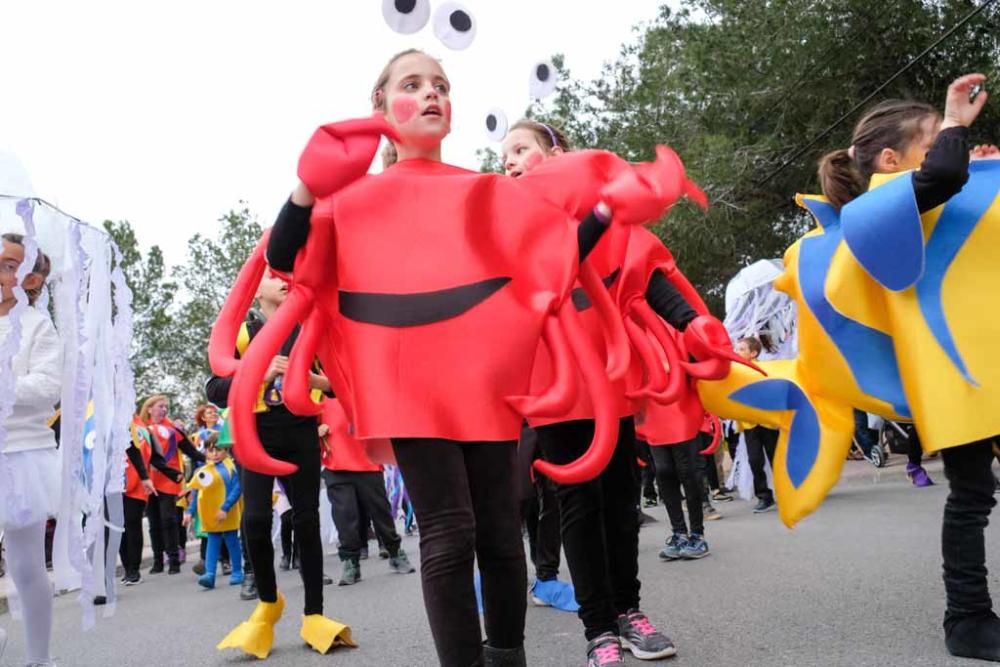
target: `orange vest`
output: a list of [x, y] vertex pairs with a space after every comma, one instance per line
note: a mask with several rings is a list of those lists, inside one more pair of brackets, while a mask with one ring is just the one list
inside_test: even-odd
[[[179, 447], [179, 442], [183, 437], [168, 418], [159, 424], [148, 424], [147, 427], [159, 452], [163, 457], [167, 465], [183, 473], [183, 467]], [[150, 473], [150, 477], [157, 492], [176, 496], [181, 493], [182, 482], [175, 482], [158, 470], [152, 469]]]

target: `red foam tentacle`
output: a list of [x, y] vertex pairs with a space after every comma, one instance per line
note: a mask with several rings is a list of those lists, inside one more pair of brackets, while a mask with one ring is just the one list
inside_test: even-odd
[[663, 390], [652, 397], [657, 402], [663, 404], [673, 403], [680, 399], [686, 388], [686, 374], [683, 368], [680, 351], [676, 342], [667, 329], [663, 321], [644, 300], [637, 300], [633, 303], [632, 311], [657, 341], [665, 354], [669, 368], [667, 372], [667, 384]]
[[607, 357], [606, 374], [614, 382], [624, 377], [628, 370], [630, 361], [630, 349], [627, 336], [620, 312], [596, 270], [586, 260], [580, 267], [579, 280], [599, 316], [606, 343]]
[[565, 465], [555, 465], [542, 460], [535, 461], [534, 469], [560, 484], [575, 484], [589, 481], [597, 477], [606, 468], [614, 453], [618, 437], [619, 421], [615, 406], [613, 389], [597, 353], [593, 349], [572, 302], [568, 300], [563, 303], [558, 312], [559, 323], [567, 338], [590, 396], [595, 416], [595, 428], [593, 440], [585, 453], [573, 462]]
[[289, 357], [288, 368], [282, 386], [283, 402], [292, 413], [302, 416], [314, 416], [323, 413], [323, 406], [313, 400], [310, 378], [319, 345], [324, 332], [324, 319], [319, 308], [314, 307], [305, 320]]
[[709, 415], [713, 429], [713, 439], [709, 446], [699, 453], [703, 455], [710, 455], [715, 453], [722, 439], [722, 429], [721, 422], [717, 416], [713, 415]]
[[537, 418], [557, 418], [568, 413], [576, 400], [578, 385], [575, 365], [569, 343], [561, 330], [557, 318], [547, 317], [543, 326], [542, 339], [552, 358], [554, 375], [552, 385], [538, 396], [516, 396], [507, 398], [508, 404], [522, 416]]
[[270, 233], [269, 228], [264, 233], [250, 256], [241, 269], [236, 280], [213, 325], [208, 344], [208, 355], [211, 369], [214, 374], [221, 377], [229, 377], [235, 374], [239, 365], [239, 360], [235, 355], [236, 344], [240, 329], [252, 304], [266, 268], [265, 251]]
[[304, 316], [310, 306], [311, 292], [300, 287], [294, 287], [290, 292], [284, 303], [265, 324], [248, 346], [232, 383], [228, 400], [233, 424], [234, 452], [241, 465], [258, 473], [279, 476], [289, 475], [297, 471], [297, 466], [273, 458], [266, 453], [258, 437], [254, 410], [268, 366], [278, 353], [297, 322]]
[[646, 398], [651, 398], [654, 393], [662, 392], [666, 388], [667, 382], [667, 374], [660, 359], [643, 328], [638, 325], [630, 318], [625, 318], [625, 324], [626, 330], [633, 347], [637, 351], [645, 369], [648, 379], [644, 385], [636, 391], [626, 391], [627, 397], [634, 400]]

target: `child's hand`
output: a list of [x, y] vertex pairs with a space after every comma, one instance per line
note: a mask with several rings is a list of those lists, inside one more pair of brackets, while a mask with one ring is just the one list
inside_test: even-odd
[[192, 515], [185, 512], [182, 519], [182, 525], [185, 527], [189, 527], [192, 522]]
[[330, 430], [329, 426], [326, 424], [320, 424], [318, 428], [318, 437], [323, 438], [329, 434]]
[[994, 145], [977, 145], [970, 152], [970, 160], [974, 161], [979, 160], [1000, 159], [1000, 148]]
[[988, 99], [988, 93], [981, 88], [974, 101], [970, 101], [971, 90], [976, 86], [981, 86], [985, 81], [986, 77], [979, 73], [966, 75], [955, 80], [948, 88], [943, 122], [940, 129], [960, 126], [967, 127], [974, 122]]
[[158, 495], [154, 485], [150, 479], [141, 480], [141, 484], [148, 494], [154, 496]]
[[215, 516], [216, 523], [220, 523], [226, 520], [228, 513], [225, 511], [220, 509]]
[[268, 383], [274, 380], [277, 376], [285, 374], [287, 372], [288, 362], [288, 356], [278, 355], [272, 359], [264, 378], [265, 382]]

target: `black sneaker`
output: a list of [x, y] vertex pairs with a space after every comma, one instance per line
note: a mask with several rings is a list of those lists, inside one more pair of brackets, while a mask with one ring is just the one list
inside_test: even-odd
[[338, 585], [345, 586], [356, 584], [361, 580], [361, 575], [360, 566], [358, 562], [352, 559], [343, 561], [343, 567], [341, 576]]
[[140, 584], [142, 580], [141, 575], [138, 571], [131, 573], [126, 575], [124, 583], [125, 586], [132, 586]]
[[181, 567], [179, 561], [174, 563], [170, 563], [167, 571], [168, 575], [173, 575], [181, 573]]
[[378, 555], [380, 559], [385, 560], [390, 558], [390, 554], [385, 546], [379, 545]]
[[992, 612], [971, 616], [949, 623], [945, 633], [947, 650], [954, 656], [1000, 662], [1000, 619]]
[[240, 599], [246, 601], [250, 601], [258, 599], [258, 593], [255, 578], [251, 573], [247, 573], [243, 583], [241, 586]]
[[643, 499], [643, 508], [650, 508], [657, 507], [658, 503], [657, 498], [650, 498], [648, 497]]
[[161, 562], [154, 562], [153, 566], [149, 569], [149, 574], [158, 574], [164, 572], [164, 564]]
[[624, 656], [622, 644], [619, 638], [609, 631], [600, 635], [589, 642], [587, 648], [587, 667], [606, 667], [612, 665], [619, 665], [624, 664]]
[[760, 499], [758, 503], [754, 508], [753, 513], [765, 513], [776, 509], [776, 504], [773, 498], [768, 498], [766, 499]]
[[721, 489], [716, 489], [718, 490], [713, 491], [711, 495], [712, 500], [719, 502], [730, 502], [734, 500], [733, 496], [726, 492]]
[[630, 652], [637, 658], [641, 660], [656, 660], [676, 655], [676, 648], [671, 640], [653, 626], [646, 615], [639, 610], [635, 609], [618, 617], [619, 631], [622, 647]]
[[94, 596], [93, 603], [96, 606], [102, 606], [106, 605], [107, 601], [107, 597], [103, 595]]

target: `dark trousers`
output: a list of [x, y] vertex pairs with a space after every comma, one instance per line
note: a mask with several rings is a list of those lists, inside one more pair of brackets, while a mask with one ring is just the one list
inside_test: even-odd
[[150, 496], [146, 508], [147, 517], [149, 521], [150, 537], [153, 553], [154, 564], [163, 565], [165, 553], [169, 563], [173, 565], [179, 564], [179, 557], [177, 500], [177, 496], [169, 494], [159, 493], [154, 496]]
[[868, 417], [866, 413], [858, 409], [854, 409], [853, 414], [854, 414], [855, 430], [854, 437], [865, 456], [869, 457], [872, 449], [878, 441], [878, 433], [868, 427]]
[[536, 580], [544, 581], [557, 579], [560, 563], [561, 536], [560, 531], [560, 517], [554, 484], [546, 478], [539, 476], [534, 483], [535, 496], [522, 501], [522, 515], [528, 535], [530, 558], [535, 567]]
[[282, 513], [279, 518], [280, 522], [280, 537], [282, 554], [282, 558], [287, 559], [292, 563], [298, 555], [294, 539], [293, 512], [289, 509]]
[[678, 444], [651, 447], [657, 471], [657, 480], [671, 524], [674, 533], [689, 534], [682, 509], [681, 490], [682, 485], [690, 519], [690, 532], [704, 535], [703, 510], [704, 484], [701, 469], [702, 457], [699, 453], [702, 443], [697, 435], [694, 439]]
[[944, 621], [946, 630], [959, 620], [971, 616], [988, 614], [992, 608], [991, 596], [988, 590], [984, 534], [991, 510], [995, 504], [994, 492], [995, 482], [991, 468], [993, 457], [993, 438], [961, 446], [942, 450], [941, 454], [949, 484], [949, 494], [945, 503], [942, 531], [943, 576], [947, 600], [947, 608]]
[[358, 562], [362, 547], [367, 545], [368, 523], [373, 523], [376, 535], [393, 558], [398, 554], [401, 539], [395, 528], [385, 487], [384, 477], [381, 472], [360, 472], [323, 470], [323, 476], [334, 522], [340, 537], [339, 556], [341, 560], [351, 560]]
[[655, 485], [656, 473], [656, 469], [649, 444], [641, 440], [636, 440], [636, 452], [638, 457], [645, 465], [640, 468], [642, 497], [651, 500], [656, 501], [658, 497]]
[[779, 434], [778, 430], [758, 426], [745, 431], [745, 438], [748, 457], [754, 481], [755, 496], [762, 500], [773, 501], [773, 492], [768, 486], [764, 460], [765, 454], [773, 469], [776, 446]]
[[908, 425], [907, 429], [908, 459], [908, 463], [915, 466], [921, 466], [923, 454], [922, 446], [918, 435], [914, 427]]
[[124, 532], [119, 549], [122, 566], [126, 574], [133, 574], [138, 573], [141, 565], [143, 546], [143, 531], [142, 520], [146, 507], [145, 501], [123, 495]]
[[459, 442], [440, 439], [404, 438], [391, 441], [420, 527], [421, 577], [425, 606], [440, 663], [446, 667], [470, 667], [482, 659], [481, 629], [474, 586], [474, 560], [479, 564], [487, 645], [501, 650], [523, 646], [526, 605], [526, 570], [516, 494], [516, 442]]
[[[638, 552], [639, 512], [635, 503], [638, 496], [638, 477], [634, 443], [635, 435], [633, 418], [621, 419], [618, 441], [611, 462], [595, 480], [581, 484], [555, 485], [560, 510], [563, 545], [580, 609], [579, 613], [588, 641], [605, 632], [617, 632], [617, 616], [639, 606]], [[568, 463], [580, 457], [590, 445], [594, 430], [593, 420], [577, 420], [538, 427], [539, 443], [545, 460], [558, 464]]]
[[[321, 614], [323, 610], [323, 559], [319, 515], [320, 451], [316, 424], [310, 421], [276, 428], [258, 418], [258, 430], [262, 444], [270, 456], [297, 465], [296, 473], [279, 478], [292, 506], [294, 528], [300, 556], [300, 575], [303, 581], [305, 596], [304, 615]], [[260, 600], [273, 603], [277, 598], [274, 564], [274, 551], [271, 539], [273, 477], [244, 469], [242, 475], [244, 506], [243, 524], [249, 560], [252, 564]]]

